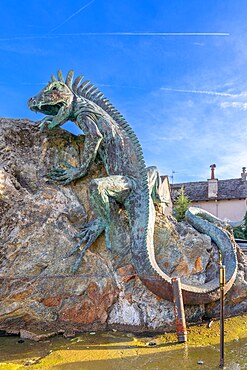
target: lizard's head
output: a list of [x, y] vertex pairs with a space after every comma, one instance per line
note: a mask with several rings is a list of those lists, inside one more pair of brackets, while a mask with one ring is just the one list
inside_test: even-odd
[[73, 94], [65, 84], [59, 81], [55, 81], [50, 83], [35, 96], [29, 99], [28, 104], [29, 108], [33, 111], [55, 116], [57, 115], [61, 107], [70, 105], [73, 99]]
[[47, 119], [53, 122], [48, 125], [49, 129], [50, 128], [60, 125], [67, 121], [70, 117], [74, 95], [72, 88], [73, 71], [70, 71], [67, 76], [65, 83], [61, 71], [58, 71], [58, 78], [57, 80], [53, 74], [52, 77], [52, 82], [49, 82], [47, 86], [43, 89], [35, 96], [28, 100], [28, 106], [31, 110], [35, 112], [39, 112], [50, 116]]

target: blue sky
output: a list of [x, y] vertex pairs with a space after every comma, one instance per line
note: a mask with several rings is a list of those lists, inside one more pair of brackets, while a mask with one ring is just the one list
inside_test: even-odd
[[[1, 94], [0, 117], [28, 118], [36, 120], [40, 117], [27, 109], [27, 99], [36, 94], [60, 68], [65, 73], [70, 69], [74, 69], [76, 75], [82, 74], [98, 86], [127, 119], [137, 134], [142, 144], [147, 165], [157, 165], [161, 173], [171, 175], [174, 170], [174, 182], [207, 180], [210, 172], [209, 165], [216, 162], [216, 176], [221, 179], [240, 177], [241, 168], [247, 164], [247, 2], [243, 0], [112, 0], [41, 0], [1, 0], [0, 47], [0, 90]], [[74, 129], [71, 124], [66, 124], [69, 131]]]

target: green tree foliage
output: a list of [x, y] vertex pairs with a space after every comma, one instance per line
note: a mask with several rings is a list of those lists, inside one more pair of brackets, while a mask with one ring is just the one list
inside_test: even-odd
[[184, 189], [182, 186], [180, 195], [176, 198], [175, 202], [174, 211], [174, 215], [178, 222], [183, 221], [185, 220], [185, 214], [190, 204], [189, 198], [185, 195], [184, 190]]
[[237, 239], [247, 239], [247, 211], [244, 218], [244, 221], [242, 225], [240, 226], [234, 227], [233, 229], [234, 233], [234, 237]]

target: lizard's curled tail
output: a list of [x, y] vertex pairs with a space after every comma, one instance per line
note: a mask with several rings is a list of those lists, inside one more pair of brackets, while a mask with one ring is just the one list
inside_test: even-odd
[[[138, 275], [147, 288], [161, 298], [173, 301], [173, 297], [171, 281], [171, 277], [161, 270], [156, 261], [152, 239], [152, 235], [148, 235], [152, 227], [152, 209], [148, 227], [144, 232], [139, 219], [136, 226], [134, 220], [132, 226], [135, 230], [135, 236], [132, 243], [132, 256], [134, 265]], [[216, 244], [222, 255], [223, 264], [226, 266], [226, 277], [225, 292], [229, 291], [235, 280], [237, 272], [237, 260], [234, 242], [228, 233], [220, 227], [212, 223], [218, 221], [214, 216], [198, 208], [190, 207], [186, 214], [187, 221], [196, 229], [200, 232], [209, 235]], [[220, 295], [219, 279], [217, 279], [207, 282], [202, 286], [194, 286], [186, 284], [182, 284], [183, 299], [185, 304], [205, 304], [219, 299]]]

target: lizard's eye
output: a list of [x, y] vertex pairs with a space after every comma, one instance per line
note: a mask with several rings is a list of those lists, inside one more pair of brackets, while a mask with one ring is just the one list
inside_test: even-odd
[[53, 91], [57, 90], [57, 87], [54, 86], [51, 90]]

